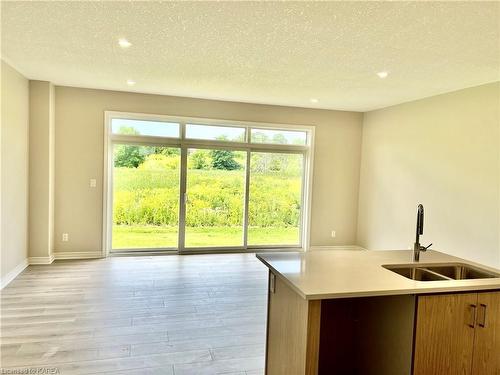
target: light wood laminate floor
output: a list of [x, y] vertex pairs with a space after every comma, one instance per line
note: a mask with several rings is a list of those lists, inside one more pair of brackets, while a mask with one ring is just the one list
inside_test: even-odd
[[51, 265], [29, 267], [1, 292], [1, 368], [57, 368], [59, 374], [118, 374], [137, 375], [231, 374], [248, 375], [263, 374], [265, 343], [267, 269], [251, 254], [113, 257], [105, 259], [69, 261], [57, 261]]

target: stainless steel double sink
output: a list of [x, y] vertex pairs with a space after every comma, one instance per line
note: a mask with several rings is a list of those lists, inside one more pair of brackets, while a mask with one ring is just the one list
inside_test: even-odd
[[398, 265], [384, 265], [383, 267], [389, 270], [412, 280], [421, 281], [434, 281], [457, 280], [482, 279], [495, 278], [500, 278], [500, 274], [476, 267], [459, 263], [452, 263], [440, 264], [435, 264], [422, 265], [418, 264]]

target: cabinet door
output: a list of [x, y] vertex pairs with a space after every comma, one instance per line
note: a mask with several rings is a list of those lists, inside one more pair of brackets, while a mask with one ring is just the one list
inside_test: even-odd
[[494, 374], [500, 374], [500, 292], [487, 292], [478, 294], [478, 307], [473, 362], [473, 375]]
[[302, 298], [279, 278], [269, 272], [270, 285], [268, 299], [267, 341], [266, 356], [266, 375], [318, 375], [319, 340], [321, 307], [321, 300], [308, 301]]
[[417, 319], [415, 336], [414, 359], [414, 375], [466, 375], [471, 374], [474, 342], [475, 323], [478, 297], [477, 293], [469, 294], [455, 294], [418, 296]]

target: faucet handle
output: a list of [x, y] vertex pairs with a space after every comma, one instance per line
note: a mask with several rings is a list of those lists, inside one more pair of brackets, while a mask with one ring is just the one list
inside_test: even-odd
[[427, 247], [421, 246], [420, 250], [423, 251], [425, 251], [430, 248], [433, 244], [432, 242], [431, 244], [430, 244], [427, 246], [425, 246]]

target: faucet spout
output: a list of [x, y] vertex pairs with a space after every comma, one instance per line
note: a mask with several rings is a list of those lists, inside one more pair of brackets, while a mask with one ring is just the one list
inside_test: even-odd
[[424, 215], [424, 208], [422, 204], [419, 204], [417, 208], [417, 217], [416, 236], [416, 241], [417, 243], [419, 239], [419, 235], [423, 235]]

